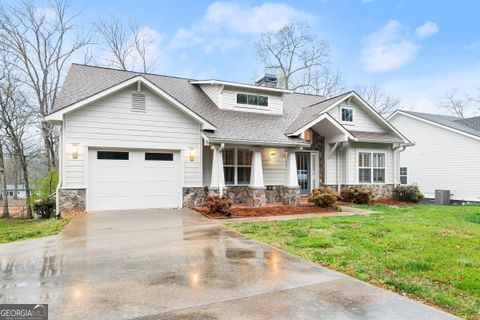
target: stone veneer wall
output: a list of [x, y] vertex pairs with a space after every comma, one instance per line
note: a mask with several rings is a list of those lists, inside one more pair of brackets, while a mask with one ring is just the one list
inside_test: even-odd
[[[392, 192], [395, 185], [393, 184], [377, 184], [367, 185], [361, 184], [363, 185], [341, 185], [342, 190], [348, 187], [354, 186], [357, 187], [367, 187], [371, 189], [372, 189], [374, 196], [378, 198], [391, 198], [392, 196]], [[335, 185], [330, 186], [335, 189], [338, 187]]]
[[59, 202], [60, 214], [65, 212], [74, 211], [86, 211], [86, 189], [59, 189]]
[[312, 135], [313, 133], [311, 147], [309, 148], [304, 149], [306, 150], [310, 150], [319, 151], [319, 155], [318, 159], [319, 163], [319, 183], [322, 184], [325, 182], [325, 158], [324, 160], [325, 154], [325, 138], [319, 135], [319, 134], [312, 130]]
[[[230, 186], [226, 188], [226, 195], [237, 204], [245, 204], [250, 206], [259, 207], [263, 206], [267, 203], [274, 203], [281, 202], [286, 205], [298, 205], [300, 201], [300, 188], [291, 188], [283, 186], [268, 186], [265, 188], [252, 188], [248, 186]], [[187, 207], [189, 208], [202, 205], [207, 195], [219, 192], [215, 189], [210, 189], [207, 187], [183, 187], [183, 207]]]

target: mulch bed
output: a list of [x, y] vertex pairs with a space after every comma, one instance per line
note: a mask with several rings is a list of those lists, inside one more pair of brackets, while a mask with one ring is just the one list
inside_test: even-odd
[[[230, 218], [253, 217], [278, 216], [300, 214], [317, 213], [324, 213], [335, 212], [335, 209], [331, 208], [322, 208], [318, 207], [308, 204], [301, 204], [298, 206], [285, 205], [277, 204], [268, 204], [264, 207], [252, 207], [239, 205], [235, 205], [231, 207], [232, 214]], [[207, 207], [198, 207], [193, 208], [208, 218], [213, 219], [227, 219], [229, 218], [221, 214], [215, 213], [209, 213]]]
[[[411, 206], [416, 205], [415, 203], [398, 201], [396, 200], [385, 198], [381, 198], [377, 199], [369, 204], [372, 205], [377, 204], [381, 204], [393, 206]], [[337, 205], [341, 205], [346, 206], [354, 205], [354, 203], [342, 201], [337, 201]]]

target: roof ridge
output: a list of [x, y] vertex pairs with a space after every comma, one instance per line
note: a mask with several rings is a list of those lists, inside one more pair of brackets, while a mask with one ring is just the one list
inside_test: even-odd
[[336, 98], [340, 97], [340, 96], [349, 94], [354, 92], [354, 90], [350, 90], [352, 91], [345, 92], [343, 93], [332, 97], [321, 101], [319, 102], [314, 103], [314, 104], [303, 107], [302, 109], [304, 109], [312, 107], [321, 103], [323, 103]]
[[174, 78], [186, 80], [191, 81], [198, 81], [198, 79], [196, 79], [185, 77], [169, 75], [154, 73], [149, 73], [127, 70], [123, 70], [110, 67], [100, 66], [76, 63], [72, 63], [72, 65], [76, 65], [78, 66], [91, 68], [102, 69], [121, 72], [132, 73], [138, 75], [144, 75], [157, 76], [170, 78]]

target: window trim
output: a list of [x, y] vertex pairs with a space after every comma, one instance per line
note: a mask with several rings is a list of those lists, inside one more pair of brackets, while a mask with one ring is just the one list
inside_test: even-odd
[[[235, 95], [235, 104], [237, 107], [244, 108], [263, 109], [270, 109], [270, 97], [267, 95], [257, 94], [242, 92], [236, 92]], [[267, 99], [267, 106], [248, 104], [248, 97], [249, 95], [254, 96], [261, 97], [259, 96], [266, 97]], [[241, 94], [247, 95], [247, 102], [246, 104], [238, 102], [238, 95]]]
[[[409, 180], [408, 175], [409, 177], [409, 171], [408, 166], [400, 166], [399, 169], [399, 182], [401, 185], [408, 185]], [[407, 170], [406, 174], [402, 175], [401, 173], [401, 169], [403, 168], [407, 169]], [[406, 183], [404, 184], [401, 182], [401, 178], [404, 177], [406, 178]]]
[[[353, 125], [355, 122], [355, 109], [353, 107], [347, 106], [341, 106], [340, 109], [340, 115], [339, 117], [340, 123], [344, 124], [348, 124]], [[342, 118], [343, 109], [344, 110], [351, 110], [352, 112], [352, 121], [344, 121]]]
[[[239, 184], [238, 181], [238, 168], [252, 168], [252, 163], [249, 164], [251, 165], [239, 165], [238, 162], [238, 150], [240, 149], [249, 151], [251, 154], [251, 150], [247, 148], [225, 148], [224, 150], [230, 149], [234, 149], [234, 153], [233, 160], [234, 158], [233, 164], [225, 165], [227, 164], [223, 163], [223, 168], [229, 167], [230, 168], [234, 168], [234, 183], [232, 184], [227, 184], [225, 180], [226, 187], [227, 186], [247, 186], [251, 183], [250, 182], [245, 184]], [[222, 155], [223, 157], [222, 158], [224, 159], [224, 155]], [[249, 161], [252, 162], [252, 159]]]
[[[357, 183], [363, 185], [382, 185], [387, 184], [387, 152], [385, 151], [371, 150], [360, 150], [357, 152], [356, 159], [356, 165]], [[359, 158], [360, 153], [365, 153], [370, 154], [370, 166], [368, 167], [363, 167], [365, 166], [360, 167]], [[384, 166], [382, 167], [374, 167], [373, 164], [373, 154], [383, 154], [384, 156]], [[385, 178], [383, 182], [373, 182], [374, 174], [373, 176], [374, 169], [384, 169], [384, 176]], [[370, 182], [360, 182], [360, 174], [359, 170], [361, 169], [370, 169]]]

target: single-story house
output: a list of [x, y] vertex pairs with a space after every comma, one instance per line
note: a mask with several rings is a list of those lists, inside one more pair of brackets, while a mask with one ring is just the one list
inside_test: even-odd
[[348, 185], [370, 185], [379, 194], [388, 195], [394, 185], [399, 183], [399, 155], [404, 146], [410, 144], [409, 140], [381, 116], [356, 93], [352, 91], [327, 99], [321, 96], [297, 93], [276, 87], [276, 78], [268, 74], [253, 85], [221, 80], [199, 80], [118, 70], [84, 65], [72, 64], [52, 113], [45, 117], [47, 121], [61, 126], [60, 153], [60, 181], [57, 194], [61, 210], [77, 209], [96, 210], [190, 207], [201, 203], [207, 193], [228, 194], [235, 202], [261, 206], [268, 202], [298, 203], [300, 195], [307, 194], [322, 183], [339, 189]]
[[[16, 191], [17, 199], [25, 199], [26, 197], [26, 190], [23, 184], [18, 184], [15, 188], [15, 185], [13, 184], [7, 184], [7, 194], [9, 199], [15, 198], [14, 197]], [[1, 193], [0, 195], [1, 197]]]
[[427, 198], [434, 198], [436, 189], [450, 190], [452, 200], [480, 202], [480, 116], [468, 118], [460, 118], [452, 116], [432, 114], [400, 110], [392, 114], [387, 120], [410, 139], [415, 145], [403, 152], [400, 161], [400, 166], [401, 183], [417, 184]]

